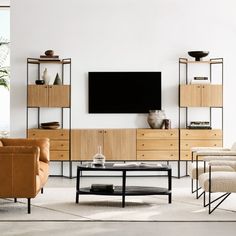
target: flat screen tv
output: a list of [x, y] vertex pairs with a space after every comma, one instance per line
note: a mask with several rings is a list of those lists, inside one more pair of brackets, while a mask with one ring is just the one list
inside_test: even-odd
[[89, 102], [89, 113], [147, 113], [151, 110], [161, 110], [161, 72], [89, 72], [88, 76]]

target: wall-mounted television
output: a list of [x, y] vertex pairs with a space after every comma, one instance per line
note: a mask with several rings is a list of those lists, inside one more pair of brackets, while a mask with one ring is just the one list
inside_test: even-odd
[[161, 110], [162, 99], [161, 98], [161, 72], [89, 72], [88, 75], [89, 113], [147, 113], [151, 110]]

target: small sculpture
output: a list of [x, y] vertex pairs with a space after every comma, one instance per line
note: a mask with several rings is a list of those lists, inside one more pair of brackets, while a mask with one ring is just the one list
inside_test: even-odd
[[61, 85], [62, 83], [62, 82], [58, 74], [59, 73], [57, 73], [53, 84], [56, 85]]
[[54, 51], [52, 50], [46, 50], [45, 53], [46, 56], [53, 57], [54, 53]]
[[50, 81], [50, 76], [48, 75], [47, 68], [45, 68], [45, 70], [43, 72], [42, 78], [45, 82], [46, 85], [48, 85]]

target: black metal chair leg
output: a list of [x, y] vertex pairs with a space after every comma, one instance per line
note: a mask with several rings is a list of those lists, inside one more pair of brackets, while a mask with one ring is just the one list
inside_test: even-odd
[[41, 188], [41, 194], [43, 194], [44, 190], [45, 189]]
[[17, 198], [14, 198], [14, 202], [16, 203], [17, 202]]
[[28, 214], [32, 213], [31, 212], [31, 198], [29, 198], [27, 199], [28, 203]]

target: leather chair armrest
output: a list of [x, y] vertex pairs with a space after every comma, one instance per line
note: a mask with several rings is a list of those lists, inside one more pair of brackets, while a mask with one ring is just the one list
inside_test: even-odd
[[39, 172], [39, 154], [40, 152], [38, 147], [28, 147], [10, 146], [8, 147], [0, 147], [0, 197], [15, 197], [30, 198], [35, 197], [39, 189], [37, 182], [36, 177]]

